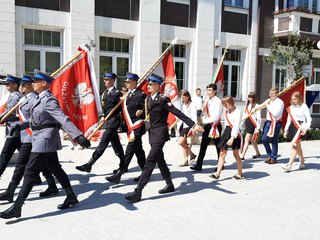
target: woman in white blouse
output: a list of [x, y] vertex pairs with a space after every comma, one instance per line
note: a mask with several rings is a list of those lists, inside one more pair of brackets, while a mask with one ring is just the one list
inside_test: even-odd
[[[188, 166], [192, 160], [196, 158], [196, 156], [191, 150], [187, 142], [188, 137], [193, 135], [193, 134], [190, 127], [181, 121], [179, 121], [178, 126], [179, 131], [180, 135], [178, 143], [183, 149], [183, 156], [184, 158], [182, 162], [179, 166], [181, 167], [186, 166]], [[192, 102], [190, 93], [187, 91], [183, 91], [181, 95], [181, 110], [184, 114], [195, 122], [197, 122], [197, 112], [196, 103]]]
[[300, 161], [299, 169], [304, 169], [305, 167], [303, 154], [301, 146], [301, 140], [305, 135], [310, 127], [312, 119], [310, 115], [309, 109], [306, 104], [303, 103], [301, 94], [298, 92], [294, 92], [291, 97], [291, 106], [288, 107], [287, 110], [288, 113], [287, 122], [284, 129], [284, 137], [290, 140], [292, 144], [292, 150], [291, 155], [289, 161], [283, 168], [284, 170], [288, 172], [292, 170], [292, 165], [298, 154]]
[[225, 113], [225, 128], [220, 140], [218, 146], [221, 150], [220, 151], [217, 172], [210, 175], [210, 177], [215, 179], [219, 179], [225, 160], [228, 148], [231, 147], [233, 151], [233, 155], [236, 161], [238, 173], [233, 177], [238, 180], [245, 178], [244, 177], [242, 171], [242, 161], [239, 154], [239, 150], [242, 146], [242, 136], [239, 130], [241, 121], [241, 112], [234, 104], [234, 99], [230, 96], [225, 96], [222, 100], [222, 105], [226, 108]]
[[260, 153], [256, 141], [258, 137], [260, 129], [261, 129], [261, 111], [258, 111], [250, 115], [251, 110], [257, 105], [256, 100], [256, 96], [255, 92], [249, 92], [248, 97], [246, 105], [244, 117], [249, 115], [251, 116], [246, 118], [245, 123], [244, 121], [246, 135], [245, 136], [243, 151], [240, 154], [241, 159], [243, 160], [244, 158], [250, 142], [254, 148], [256, 155], [252, 157], [255, 158], [260, 157]]

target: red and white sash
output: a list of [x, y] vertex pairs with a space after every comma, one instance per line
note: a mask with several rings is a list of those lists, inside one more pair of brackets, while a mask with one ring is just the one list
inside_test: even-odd
[[249, 111], [248, 106], [246, 106], [245, 112], [249, 117], [251, 121], [255, 128], [253, 135], [253, 141], [256, 141], [259, 135], [259, 129], [257, 129], [258, 124], [257, 124], [256, 120]]
[[269, 116], [271, 121], [271, 123], [267, 136], [271, 138], [272, 137], [274, 136], [275, 126], [276, 128], [276, 123], [280, 122], [282, 119], [279, 119], [277, 122], [269, 111], [268, 112]]
[[291, 112], [291, 108], [289, 107], [288, 106], [287, 111], [290, 117], [292, 122], [297, 129], [297, 131], [294, 137], [291, 142], [293, 144], [291, 145], [296, 145], [300, 138], [301, 138], [302, 132], [302, 128], [298, 121], [295, 120]]
[[[241, 146], [240, 152], [244, 151], [243, 150], [243, 146], [244, 146], [243, 142], [243, 138], [241, 133], [239, 128], [238, 130], [238, 138], [239, 138], [241, 142], [240, 146]], [[232, 130], [233, 126], [231, 122], [228, 117], [228, 111], [226, 111], [225, 114], [225, 118]]]
[[126, 97], [122, 104], [122, 108], [124, 117], [128, 128], [127, 135], [129, 143], [130, 142], [134, 141], [135, 137], [134, 136], [134, 130], [144, 125], [144, 121], [141, 119], [140, 119], [134, 123], [132, 121], [129, 113], [127, 107], [126, 102], [127, 98]]
[[[213, 138], [219, 138], [220, 136], [220, 134], [217, 128], [217, 127], [220, 123], [220, 119], [215, 123], [210, 123], [211, 127], [211, 129], [210, 129], [208, 137]], [[206, 101], [206, 112], [205, 112], [208, 118], [210, 118], [209, 108], [208, 103], [208, 101]]]
[[[23, 122], [26, 120], [26, 119], [22, 112], [20, 108], [20, 107], [19, 105], [18, 112], [18, 116], [20, 121]], [[32, 136], [32, 132], [31, 128], [28, 128], [24, 130], [30, 135], [31, 136]]]

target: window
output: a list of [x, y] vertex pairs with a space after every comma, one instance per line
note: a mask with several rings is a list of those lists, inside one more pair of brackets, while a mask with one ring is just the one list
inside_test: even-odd
[[[238, 99], [242, 96], [240, 96], [240, 91], [239, 91], [241, 84], [240, 85], [241, 77], [241, 50], [231, 49], [229, 49], [226, 54], [224, 61], [224, 95], [228, 95]], [[224, 49], [223, 48], [222, 51], [222, 55], [224, 51]]]
[[60, 32], [54, 31], [49, 31], [33, 29], [25, 29], [24, 42], [27, 45], [49, 46], [52, 47], [60, 47]]
[[163, 24], [178, 26], [195, 28], [196, 27], [197, 15], [197, 0], [161, 0], [161, 8], [160, 23]]
[[276, 86], [278, 86], [280, 91], [281, 91], [286, 88], [285, 77], [284, 70], [278, 69], [276, 69], [275, 72], [275, 81], [273, 85]]
[[99, 66], [100, 72], [100, 95], [104, 91], [104, 87], [103, 76], [106, 71], [115, 73], [119, 76], [116, 84], [119, 89], [124, 82], [126, 74], [129, 71], [130, 67], [131, 56], [130, 51], [130, 40], [125, 38], [116, 38], [110, 37], [100, 36], [100, 57], [99, 62], [100, 60]]
[[59, 11], [70, 12], [70, 0], [52, 0], [48, 1], [38, 0], [27, 0], [29, 1], [23, 0], [15, 0], [15, 5], [18, 6], [28, 7], [35, 8], [46, 9], [50, 10]]
[[224, 4], [226, 5], [238, 7], [244, 7], [244, 1], [242, 0], [224, 0]]
[[312, 10], [315, 12], [317, 12], [317, 0], [313, 0], [312, 5]]
[[[312, 58], [312, 63], [314, 72], [313, 77], [310, 84], [320, 84], [320, 58]], [[312, 106], [311, 107], [311, 113], [316, 114], [320, 114], [320, 95], [317, 96]]]
[[24, 55], [24, 72], [32, 76], [35, 68], [48, 74], [51, 74], [57, 70], [61, 65], [62, 50], [61, 37], [61, 32], [48, 30], [33, 29], [29, 29], [25, 28], [24, 31], [24, 43], [23, 47]]
[[[186, 45], [183, 45], [175, 44], [172, 50], [173, 53], [175, 70], [177, 85], [179, 90], [188, 88], [187, 87], [187, 83], [186, 74], [187, 71], [186, 66], [187, 61], [186, 54]], [[166, 50], [165, 49], [170, 45], [167, 43], [163, 43], [162, 46], [162, 52]]]
[[310, 0], [298, 0], [298, 6], [304, 8], [308, 9], [309, 1]]
[[118, 1], [112, 0], [95, 0], [95, 15], [98, 16], [123, 19], [130, 20], [139, 21], [139, 14], [140, 0], [116, 0]]
[[294, 7], [294, 0], [288, 0], [287, 2], [287, 6], [288, 8], [293, 7]]

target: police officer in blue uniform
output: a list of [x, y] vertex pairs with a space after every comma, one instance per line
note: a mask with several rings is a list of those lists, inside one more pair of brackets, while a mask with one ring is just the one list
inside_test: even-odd
[[[138, 89], [137, 88], [137, 81], [139, 80], [139, 76], [137, 74], [128, 72], [126, 75], [126, 85], [128, 89], [128, 94], [125, 100], [123, 109], [122, 113], [125, 118], [132, 123], [132, 125], [136, 124], [136, 126], [132, 126], [133, 130], [131, 131], [128, 125], [128, 135], [129, 141], [125, 153], [125, 167], [120, 170], [112, 176], [105, 178], [110, 182], [117, 184], [120, 182], [122, 176], [128, 168], [134, 154], [136, 155], [138, 163], [141, 169], [144, 167], [146, 159], [142, 144], [142, 137], [145, 133], [144, 117], [145, 119], [144, 109], [146, 94]], [[139, 177], [134, 179], [135, 181], [139, 181]]]
[[[21, 144], [20, 139], [20, 133], [16, 132], [11, 137], [10, 133], [11, 129], [11, 125], [19, 121], [16, 110], [6, 119], [5, 124], [6, 122], [5, 136], [6, 140], [0, 155], [0, 177], [2, 175], [15, 151], [20, 149]], [[22, 95], [19, 91], [20, 81], [21, 83], [21, 78], [15, 77], [8, 74], [5, 81], [7, 89], [10, 93], [6, 103], [6, 109], [0, 116], [0, 120], [18, 103], [22, 96]]]
[[73, 191], [68, 177], [62, 168], [59, 162], [57, 151], [62, 148], [59, 131], [60, 126], [77, 142], [83, 147], [87, 149], [90, 145], [90, 142], [84, 137], [82, 132], [78, 129], [62, 111], [57, 100], [52, 94], [49, 89], [51, 83], [54, 79], [50, 76], [37, 70], [36, 69], [34, 76], [34, 91], [38, 93], [38, 98], [34, 103], [31, 109], [31, 117], [30, 121], [26, 121], [17, 124], [12, 127], [13, 131], [24, 129], [31, 127], [32, 131], [32, 148], [30, 158], [25, 169], [23, 185], [15, 202], [10, 208], [5, 211], [0, 213], [0, 218], [8, 219], [15, 217], [17, 218], [21, 216], [21, 209], [23, 204], [33, 187], [35, 179], [42, 169], [47, 167], [57, 179], [65, 191], [67, 196], [65, 200], [62, 204], [58, 205], [58, 209], [64, 209], [79, 203]]
[[[85, 172], [91, 172], [92, 167], [95, 162], [102, 156], [110, 141], [115, 153], [120, 159], [120, 164], [119, 169], [125, 169], [124, 157], [124, 153], [118, 134], [117, 130], [120, 125], [120, 116], [121, 107], [118, 107], [111, 116], [105, 123], [103, 127], [104, 132], [97, 148], [92, 155], [92, 158], [85, 164], [80, 166], [76, 166], [77, 170]], [[107, 89], [103, 93], [101, 98], [103, 111], [103, 117], [107, 116], [119, 102], [123, 94], [114, 87], [115, 80], [117, 79], [117, 75], [114, 73], [105, 72], [104, 79], [105, 85]]]
[[159, 92], [163, 79], [159, 76], [152, 74], [148, 80], [148, 89], [151, 95], [147, 97], [147, 107], [146, 114], [150, 114], [150, 118], [149, 141], [151, 148], [144, 168], [137, 186], [133, 192], [127, 194], [125, 198], [132, 203], [140, 201], [143, 189], [148, 182], [154, 168], [157, 163], [162, 176], [166, 183], [165, 187], [158, 192], [161, 194], [172, 192], [175, 190], [172, 181], [169, 169], [164, 158], [163, 148], [166, 141], [170, 140], [167, 125], [167, 119], [169, 112], [173, 113], [177, 117], [191, 127], [196, 131], [204, 131], [201, 126], [197, 125], [189, 118], [175, 107], [174, 107], [169, 98], [162, 96]]
[[[24, 173], [25, 167], [29, 159], [32, 147], [32, 132], [30, 128], [26, 129], [21, 129], [20, 134], [21, 145], [18, 158], [16, 162], [15, 169], [11, 180], [6, 191], [0, 194], [0, 201], [6, 201], [13, 202], [13, 198], [15, 190], [19, 184], [22, 178]], [[36, 100], [38, 95], [33, 91], [33, 85], [32, 87], [33, 79], [30, 75], [24, 74], [22, 78], [21, 85], [21, 92], [24, 96], [21, 103], [19, 107], [18, 114], [21, 122], [25, 120], [30, 119], [31, 114], [30, 110]], [[54, 195], [58, 193], [58, 189], [56, 186], [54, 178], [47, 168], [43, 170], [43, 174], [46, 178], [49, 186], [48, 189], [40, 193], [39, 197], [46, 197], [44, 196]]]

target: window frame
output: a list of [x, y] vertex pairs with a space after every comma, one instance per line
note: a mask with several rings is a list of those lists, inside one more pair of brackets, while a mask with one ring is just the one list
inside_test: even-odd
[[[43, 71], [41, 72], [46, 72], [46, 52], [51, 52], [60, 53], [59, 66], [60, 68], [63, 62], [63, 53], [64, 55], [63, 46], [63, 30], [53, 29], [48, 28], [28, 27], [23, 27], [22, 34], [22, 43], [23, 41], [22, 48], [22, 68], [25, 73], [26, 68], [25, 55], [25, 51], [36, 51], [40, 52], [40, 65], [38, 70]], [[59, 47], [55, 46], [37, 45], [27, 44], [25, 42], [25, 31], [26, 29], [37, 30], [45, 31], [58, 32], [60, 33], [60, 45]], [[47, 73], [50, 74], [52, 73]]]

